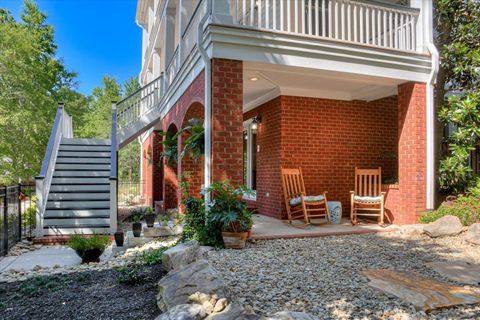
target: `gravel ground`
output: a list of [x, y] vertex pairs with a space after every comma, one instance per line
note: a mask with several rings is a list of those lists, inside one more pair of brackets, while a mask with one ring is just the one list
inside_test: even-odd
[[453, 237], [441, 239], [431, 239], [425, 236], [413, 236], [403, 237], [397, 233], [376, 233], [376, 234], [341, 236], [306, 239], [295, 239], [251, 242], [245, 250], [227, 250], [213, 251], [209, 253], [209, 260], [223, 275], [231, 291], [244, 305], [252, 307], [259, 315], [271, 314], [281, 310], [307, 311], [323, 319], [480, 319], [480, 306], [465, 306], [433, 311], [427, 315], [422, 312], [416, 312], [413, 306], [395, 297], [387, 295], [368, 286], [368, 280], [359, 273], [365, 269], [380, 268], [413, 272], [452, 284], [461, 285], [444, 278], [424, 265], [428, 262], [439, 261], [458, 260], [473, 263], [480, 263], [480, 249], [463, 241], [461, 237]]
[[164, 273], [159, 264], [151, 267], [145, 267], [143, 273], [146, 277], [143, 283], [135, 284], [119, 284], [118, 279], [118, 272], [114, 269], [99, 271], [95, 270], [66, 274], [43, 276], [17, 282], [0, 284], [0, 319], [29, 319], [33, 320], [42, 319], [113, 319], [117, 320], [124, 319], [153, 319], [161, 312], [157, 309], [155, 296], [157, 289], [157, 283]]

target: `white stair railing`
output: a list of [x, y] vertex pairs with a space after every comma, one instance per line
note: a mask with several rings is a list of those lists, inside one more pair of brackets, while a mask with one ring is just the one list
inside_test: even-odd
[[56, 160], [60, 144], [62, 138], [72, 138], [73, 134], [72, 117], [67, 114], [63, 104], [59, 104], [49, 140], [42, 165], [40, 174], [36, 178], [36, 204], [37, 208], [36, 219], [36, 236], [38, 237], [43, 236], [43, 221], [46, 205], [54, 170]]
[[398, 50], [417, 51], [417, 24], [419, 13], [418, 9], [366, 0], [362, 1], [350, 0], [234, 0], [232, 12], [235, 24], [258, 29], [266, 29], [272, 31], [278, 31], [300, 35], [313, 36]]

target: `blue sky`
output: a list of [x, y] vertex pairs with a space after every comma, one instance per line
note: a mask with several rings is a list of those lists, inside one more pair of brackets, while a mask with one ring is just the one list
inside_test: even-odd
[[[37, 0], [36, 2], [41, 11], [48, 15], [47, 23], [53, 25], [55, 32], [55, 39], [58, 46], [58, 56], [63, 58], [67, 69], [78, 72], [78, 91], [85, 94], [90, 94], [93, 87], [100, 85], [103, 75], [107, 74], [116, 78], [121, 84], [128, 78], [139, 74], [141, 66], [141, 29], [135, 24], [136, 0]], [[0, 7], [5, 8], [12, 12], [18, 19], [23, 5], [23, 0], [0, 0]]]

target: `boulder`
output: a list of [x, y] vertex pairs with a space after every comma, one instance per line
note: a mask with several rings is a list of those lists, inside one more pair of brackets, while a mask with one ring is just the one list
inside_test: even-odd
[[408, 237], [413, 236], [417, 236], [421, 235], [424, 231], [424, 225], [422, 224], [413, 224], [409, 225], [404, 225], [400, 226], [399, 233], [401, 236]]
[[182, 243], [171, 248], [165, 251], [162, 256], [162, 265], [165, 271], [169, 271], [173, 269], [177, 269], [182, 266], [193, 262], [199, 257], [201, 253], [199, 243], [195, 240], [193, 240], [188, 242]]
[[273, 315], [266, 318], [266, 320], [317, 320], [319, 319], [307, 313], [302, 312], [286, 311], [280, 311], [282, 312], [278, 312]]
[[229, 304], [228, 304], [224, 310], [222, 312], [214, 313], [208, 316], [205, 320], [238, 320], [251, 319], [248, 317], [250, 316], [245, 314], [244, 309], [240, 304], [233, 302]]
[[424, 232], [432, 238], [457, 235], [463, 230], [463, 226], [458, 217], [449, 215], [445, 215], [447, 216], [442, 217], [435, 221], [424, 226]]
[[465, 235], [465, 240], [470, 243], [477, 244], [475, 245], [480, 245], [480, 223], [476, 223], [471, 225]]
[[170, 309], [166, 312], [157, 317], [155, 320], [197, 320], [202, 319], [206, 316], [205, 312], [201, 306], [196, 304], [182, 304], [174, 307]]
[[211, 267], [207, 261], [203, 260], [199, 260], [171, 271], [158, 282], [159, 290], [157, 296], [157, 304], [161, 311], [165, 311], [168, 309], [180, 304], [185, 304], [189, 302], [189, 297], [193, 294], [197, 292], [203, 293], [211, 295], [216, 294], [219, 298], [223, 298], [227, 297], [227, 288], [220, 274]]

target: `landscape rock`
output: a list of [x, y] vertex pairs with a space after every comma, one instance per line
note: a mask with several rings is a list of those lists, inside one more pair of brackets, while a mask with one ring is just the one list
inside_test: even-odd
[[200, 305], [196, 304], [182, 304], [174, 307], [170, 309], [166, 312], [157, 317], [155, 320], [197, 320], [202, 319], [206, 316], [205, 311]]
[[447, 215], [439, 219], [424, 226], [424, 232], [428, 235], [433, 238], [448, 236], [453, 236], [459, 234], [463, 230], [463, 226], [458, 217], [449, 215]]
[[465, 235], [465, 239], [467, 242], [475, 244], [480, 245], [480, 223], [476, 223], [471, 225]]
[[316, 320], [319, 319], [307, 313], [302, 312], [286, 311], [280, 311], [282, 312], [278, 312], [273, 315], [266, 318], [266, 320]]
[[157, 304], [161, 311], [165, 311], [174, 306], [187, 303], [191, 295], [197, 292], [208, 294], [217, 294], [219, 298], [227, 297], [227, 290], [223, 279], [218, 272], [211, 267], [207, 261], [203, 260], [199, 260], [171, 271], [163, 278], [158, 282], [159, 290], [157, 297]]
[[205, 301], [202, 305], [202, 306], [207, 314], [212, 314], [214, 309], [214, 305], [211, 304], [210, 301]]
[[195, 303], [201, 305], [206, 302], [211, 300], [211, 295], [200, 292], [196, 292], [189, 296], [188, 301], [192, 303]]
[[226, 298], [222, 298], [217, 301], [214, 307], [214, 308], [213, 312], [217, 313], [225, 309], [225, 306], [226, 308], [228, 302]]
[[421, 235], [424, 231], [424, 225], [422, 224], [413, 224], [409, 225], [405, 225], [401, 226], [398, 232], [403, 236], [408, 237], [412, 236], [416, 236]]
[[165, 271], [169, 271], [173, 269], [177, 269], [182, 266], [193, 262], [199, 257], [200, 253], [200, 248], [199, 243], [195, 240], [193, 240], [188, 242], [177, 245], [165, 251], [162, 256], [162, 265]]
[[233, 302], [229, 304], [228, 304], [224, 310], [222, 312], [214, 313], [208, 316], [205, 320], [242, 320], [247, 319], [247, 315], [245, 314], [244, 309], [240, 304]]

